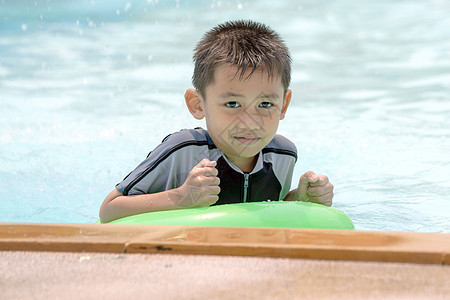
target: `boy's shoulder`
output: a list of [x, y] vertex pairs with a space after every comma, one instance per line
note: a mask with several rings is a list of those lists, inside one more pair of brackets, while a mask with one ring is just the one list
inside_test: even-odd
[[201, 128], [196, 128], [194, 129], [183, 129], [177, 132], [167, 135], [158, 146], [147, 155], [147, 159], [152, 158], [150, 157], [156, 158], [170, 154], [189, 146], [207, 146], [211, 143], [209, 136], [205, 130]]
[[173, 143], [194, 142], [208, 142], [209, 140], [209, 136], [207, 132], [207, 131], [200, 127], [196, 127], [198, 128], [190, 129], [183, 129], [177, 132], [169, 134], [162, 141], [162, 143]]
[[267, 146], [263, 148], [263, 152], [272, 152], [288, 154], [295, 156], [297, 159], [297, 149], [294, 143], [287, 138], [279, 134], [276, 134], [269, 144]]

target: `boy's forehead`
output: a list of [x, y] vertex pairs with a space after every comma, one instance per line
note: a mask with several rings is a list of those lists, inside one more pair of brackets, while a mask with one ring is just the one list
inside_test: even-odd
[[235, 65], [222, 64], [217, 67], [214, 72], [214, 81], [221, 81], [221, 83], [234, 82], [238, 81], [242, 82], [246, 82], [251, 79], [261, 79], [261, 81], [278, 83], [282, 86], [281, 77], [276, 74], [274, 76], [270, 76], [269, 73], [262, 68], [257, 68], [254, 72], [252, 67], [250, 67], [243, 72], [243, 70], [239, 68]]

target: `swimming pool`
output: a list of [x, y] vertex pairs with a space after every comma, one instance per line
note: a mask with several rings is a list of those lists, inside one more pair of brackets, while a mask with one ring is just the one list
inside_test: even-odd
[[190, 86], [192, 49], [204, 32], [217, 24], [230, 19], [252, 19], [266, 23], [283, 36], [293, 55], [293, 101], [285, 119], [280, 124], [279, 132], [296, 143], [299, 153], [294, 180], [307, 170], [328, 174], [335, 187], [334, 206], [346, 212], [360, 230], [439, 232], [450, 233], [450, 35], [450, 1], [444, 1], [233, 1], [20, 1], [2, 0], [0, 8], [0, 222], [54, 222], [91, 223], [96, 222], [100, 205], [107, 193], [169, 133], [203, 124], [190, 116], [184, 106], [183, 93]]

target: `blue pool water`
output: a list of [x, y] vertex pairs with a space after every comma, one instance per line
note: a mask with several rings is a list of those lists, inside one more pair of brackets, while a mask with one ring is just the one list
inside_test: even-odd
[[0, 222], [53, 222], [92, 223], [96, 221], [101, 202], [120, 180], [143, 159], [168, 133], [204, 124], [190, 116], [184, 106], [183, 93], [190, 86], [192, 49], [204, 32], [219, 23], [232, 19], [252, 19], [265, 22], [282, 35], [290, 48], [293, 59], [292, 89], [295, 95], [286, 119], [281, 122], [279, 132], [295, 142], [299, 151], [294, 181], [306, 170], [327, 174], [335, 186], [334, 206], [346, 212], [353, 220], [357, 229], [374, 230], [433, 232], [450, 232], [450, 2], [445, 0], [423, 1], [308, 1], [117, 1], [26, 1], [0, 0]]

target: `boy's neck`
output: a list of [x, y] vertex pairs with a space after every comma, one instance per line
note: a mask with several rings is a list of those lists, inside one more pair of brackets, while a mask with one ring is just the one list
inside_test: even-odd
[[257, 155], [253, 157], [244, 158], [240, 157], [227, 157], [227, 159], [240, 169], [242, 172], [247, 173], [251, 172], [254, 168], [258, 159], [258, 155]]

